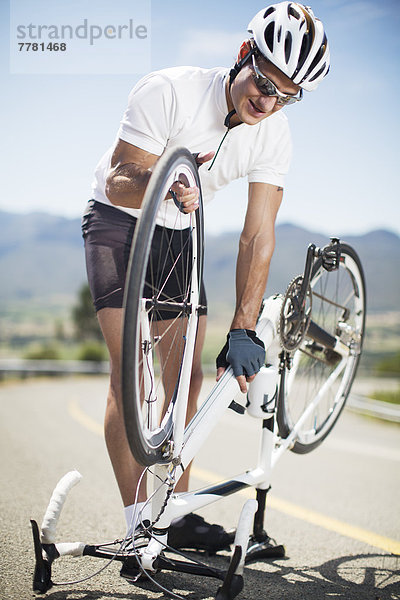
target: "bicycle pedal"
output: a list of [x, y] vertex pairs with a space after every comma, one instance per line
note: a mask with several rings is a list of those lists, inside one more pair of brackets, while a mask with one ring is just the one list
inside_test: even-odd
[[141, 579], [142, 577], [145, 578], [145, 576], [142, 571], [139, 567], [136, 558], [137, 557], [132, 557], [134, 556], [126, 558], [120, 570], [120, 576], [127, 580], [131, 583], [135, 583]]

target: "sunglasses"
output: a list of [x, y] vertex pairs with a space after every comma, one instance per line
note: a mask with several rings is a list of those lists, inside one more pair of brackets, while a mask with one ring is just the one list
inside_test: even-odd
[[289, 105], [302, 100], [303, 95], [303, 91], [301, 88], [297, 95], [286, 95], [281, 93], [277, 88], [272, 81], [271, 81], [262, 73], [257, 64], [255, 58], [254, 54], [252, 55], [253, 71], [253, 78], [256, 85], [259, 91], [264, 95], [278, 98], [277, 99], [277, 104], [284, 106]]

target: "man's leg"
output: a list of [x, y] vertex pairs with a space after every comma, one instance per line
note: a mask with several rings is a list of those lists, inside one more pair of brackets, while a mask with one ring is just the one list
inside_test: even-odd
[[[105, 418], [105, 434], [106, 444], [124, 505], [127, 506], [133, 503], [135, 496], [137, 482], [144, 468], [133, 459], [126, 436], [123, 417], [121, 387], [121, 371], [122, 317], [123, 309], [105, 308], [98, 312], [98, 318], [110, 355], [110, 381]], [[187, 422], [192, 418], [196, 411], [198, 398], [202, 382], [201, 355], [206, 329], [206, 316], [200, 316], [192, 372], [189, 396]], [[190, 466], [180, 480], [177, 486], [177, 491], [187, 491]], [[142, 483], [138, 499], [143, 502], [146, 498], [145, 482]]]
[[[105, 430], [105, 440], [124, 506], [129, 506], [134, 502], [137, 484], [139, 478], [144, 468], [134, 460], [126, 436], [123, 415], [121, 388], [121, 354], [123, 309], [105, 308], [98, 312], [98, 319], [110, 354], [110, 380], [104, 424]], [[146, 497], [145, 480], [139, 491], [138, 501], [144, 501]]]
[[[123, 414], [120, 378], [122, 322], [122, 309], [104, 308], [98, 312], [99, 321], [109, 350], [111, 371], [110, 382], [105, 419], [105, 435], [107, 447], [125, 508], [133, 504], [135, 497], [137, 483], [143, 468], [133, 459], [125, 433]], [[203, 549], [214, 552], [228, 547], [232, 542], [232, 535], [227, 533], [221, 526], [207, 524], [201, 516], [190, 514], [171, 525], [167, 542], [176, 548]], [[195, 413], [202, 380], [201, 359], [201, 352], [204, 340], [206, 324], [206, 317], [202, 316], [199, 320], [199, 327], [192, 373], [187, 419], [188, 422]], [[178, 483], [176, 491], [186, 491], [188, 484], [190, 465]], [[142, 502], [146, 499], [146, 483], [142, 482], [137, 501]], [[122, 576], [129, 577], [129, 565], [123, 565], [121, 572]]]

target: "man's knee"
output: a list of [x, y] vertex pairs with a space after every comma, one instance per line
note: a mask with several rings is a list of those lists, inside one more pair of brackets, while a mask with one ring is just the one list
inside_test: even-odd
[[122, 395], [121, 384], [121, 374], [119, 364], [115, 361], [110, 361], [110, 378], [108, 396], [108, 403], [119, 403], [121, 399]]

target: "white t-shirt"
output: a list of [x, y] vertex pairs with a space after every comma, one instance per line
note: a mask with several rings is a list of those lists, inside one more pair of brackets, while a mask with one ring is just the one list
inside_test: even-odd
[[[224, 123], [228, 110], [225, 92], [225, 85], [228, 70], [224, 68], [205, 69], [192, 67], [176, 67], [152, 73], [140, 80], [131, 91], [127, 107], [116, 137], [158, 156], [167, 148], [179, 146], [187, 147], [191, 153], [216, 151], [226, 131]], [[255, 125], [240, 124], [229, 131], [219, 151], [212, 168], [208, 170], [210, 163], [203, 165], [199, 170], [204, 203], [208, 203], [217, 191], [235, 179], [246, 176], [249, 182], [262, 182], [280, 186], [284, 186], [284, 177], [288, 170], [291, 154], [291, 138], [287, 119], [281, 110]], [[93, 199], [111, 205], [105, 193], [105, 184], [116, 141], [97, 164], [93, 186]], [[175, 221], [176, 206], [170, 201], [170, 214], [163, 224], [168, 227]], [[137, 217], [140, 210], [117, 207]]]

